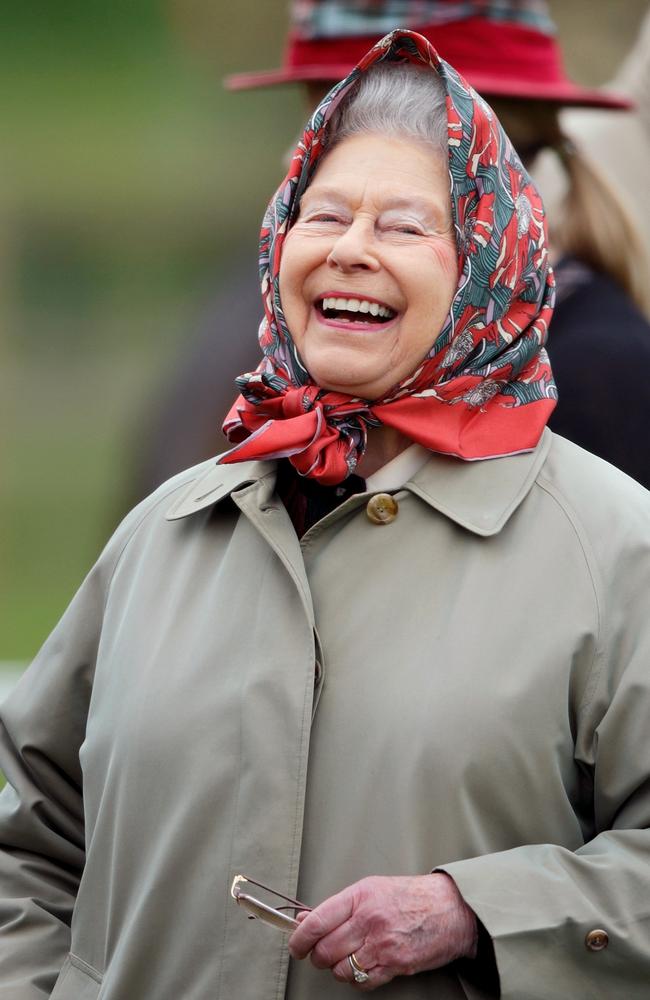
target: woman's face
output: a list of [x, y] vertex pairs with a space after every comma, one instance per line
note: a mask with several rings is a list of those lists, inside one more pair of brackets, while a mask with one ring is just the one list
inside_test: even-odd
[[422, 143], [367, 133], [346, 138], [324, 158], [301, 201], [299, 215], [284, 243], [280, 272], [280, 296], [286, 322], [303, 361], [316, 385], [371, 400], [381, 398], [396, 384], [412, 373], [424, 359], [445, 322], [458, 281], [457, 252], [453, 229], [447, 165], [441, 156]]

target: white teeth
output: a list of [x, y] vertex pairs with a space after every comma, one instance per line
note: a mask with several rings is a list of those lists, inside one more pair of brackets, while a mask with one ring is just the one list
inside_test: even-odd
[[365, 314], [369, 313], [374, 316], [379, 316], [383, 318], [391, 318], [395, 313], [389, 308], [367, 300], [363, 299], [352, 298], [348, 299], [335, 297], [325, 297], [322, 301], [322, 308], [326, 309], [360, 313]]

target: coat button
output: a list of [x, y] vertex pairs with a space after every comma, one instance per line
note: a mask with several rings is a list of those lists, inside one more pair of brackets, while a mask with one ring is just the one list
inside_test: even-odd
[[592, 951], [600, 951], [604, 949], [608, 946], [609, 938], [608, 933], [602, 929], [593, 929], [587, 933], [585, 940], [585, 944], [588, 949]]
[[372, 523], [381, 525], [390, 523], [396, 518], [398, 511], [398, 503], [391, 494], [381, 493], [375, 495], [368, 501], [366, 511], [368, 518]]

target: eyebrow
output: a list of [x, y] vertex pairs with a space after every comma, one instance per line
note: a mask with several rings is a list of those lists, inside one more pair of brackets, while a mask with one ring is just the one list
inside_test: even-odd
[[299, 204], [301, 204], [312, 195], [315, 200], [327, 200], [328, 202], [342, 206], [347, 206], [347, 202], [345, 198], [338, 189], [318, 186], [314, 187], [310, 186], [306, 190], [303, 195]]
[[[440, 207], [426, 199], [415, 196], [396, 196], [390, 198], [384, 207], [384, 211], [410, 209], [420, 212], [427, 216], [439, 217]], [[324, 201], [334, 205], [349, 208], [349, 203], [345, 197], [337, 188], [315, 186], [307, 189], [301, 200], [301, 204], [308, 195], [312, 195], [311, 199], [317, 202]]]

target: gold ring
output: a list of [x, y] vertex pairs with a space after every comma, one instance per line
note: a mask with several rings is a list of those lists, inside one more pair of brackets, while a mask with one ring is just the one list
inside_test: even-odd
[[370, 977], [368, 973], [359, 963], [353, 951], [348, 957], [348, 961], [352, 971], [355, 982], [360, 984], [368, 981]]

